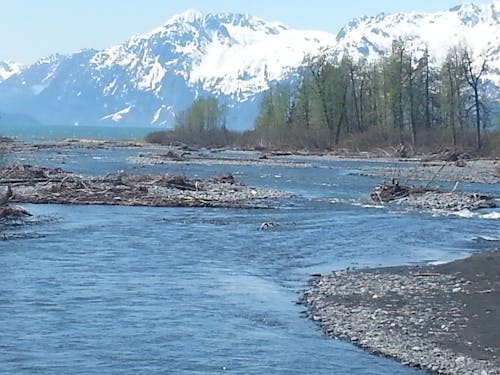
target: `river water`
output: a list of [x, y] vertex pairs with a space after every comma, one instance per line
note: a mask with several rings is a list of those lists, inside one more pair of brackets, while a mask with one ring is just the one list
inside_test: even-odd
[[[460, 258], [473, 251], [494, 246], [499, 237], [497, 210], [478, 215], [448, 215], [412, 212], [378, 207], [368, 201], [369, 191], [381, 180], [363, 175], [372, 168], [392, 164], [388, 162], [333, 160], [304, 158], [312, 166], [306, 169], [277, 166], [208, 165], [139, 166], [128, 162], [126, 157], [138, 154], [142, 150], [121, 149], [117, 150], [53, 150], [42, 153], [16, 155], [18, 161], [63, 168], [81, 173], [99, 174], [121, 170], [133, 172], [171, 172], [203, 176], [230, 172], [248, 185], [279, 188], [297, 194], [295, 198], [277, 203], [274, 209], [262, 210], [120, 207], [48, 205], [25, 205], [35, 215], [29, 227], [3, 228], [11, 233], [19, 232], [28, 237], [0, 241], [0, 374], [202, 374], [424, 374], [419, 370], [405, 367], [392, 360], [371, 355], [345, 342], [327, 338], [304, 314], [304, 307], [296, 304], [312, 273], [342, 269], [422, 263]], [[500, 195], [500, 187], [491, 185], [475, 185], [477, 189]], [[259, 231], [259, 225], [267, 220], [279, 224], [273, 230]]]

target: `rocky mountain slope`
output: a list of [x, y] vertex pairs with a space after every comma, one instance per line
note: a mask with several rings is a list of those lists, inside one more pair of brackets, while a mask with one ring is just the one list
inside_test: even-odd
[[148, 33], [135, 36], [124, 43], [101, 51], [85, 50], [66, 56], [58, 55], [43, 59], [23, 69], [16, 65], [0, 63], [0, 111], [27, 114], [44, 123], [146, 125], [161, 125], [172, 126], [175, 122], [175, 114], [187, 108], [195, 97], [216, 95], [228, 110], [228, 127], [236, 129], [252, 128], [261, 95], [271, 83], [288, 79], [294, 75], [306, 54], [314, 54], [327, 49], [339, 57], [346, 52], [357, 58], [364, 57], [375, 58], [390, 48], [394, 39], [403, 38], [412, 40], [417, 48], [427, 45], [435, 63], [440, 63], [451, 46], [467, 42], [477, 55], [483, 55], [488, 59], [490, 68], [487, 78], [500, 88], [500, 1], [495, 1], [486, 5], [465, 4], [446, 11], [429, 14], [402, 13], [359, 18], [346, 25], [336, 36], [318, 31], [293, 30], [282, 24], [242, 14], [204, 14], [194, 11], [189, 11], [171, 18], [162, 26]]

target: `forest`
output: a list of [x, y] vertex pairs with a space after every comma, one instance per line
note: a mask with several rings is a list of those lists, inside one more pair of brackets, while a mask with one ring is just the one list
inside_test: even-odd
[[488, 67], [486, 58], [474, 55], [467, 46], [456, 46], [449, 50], [441, 66], [437, 66], [430, 58], [428, 49], [416, 49], [409, 40], [394, 41], [390, 51], [376, 60], [355, 60], [348, 56], [337, 57], [326, 51], [319, 55], [305, 57], [303, 68], [293, 79], [276, 83], [264, 94], [254, 129], [240, 134], [226, 130], [225, 109], [215, 98], [200, 98], [186, 111], [177, 116], [177, 124], [173, 131], [152, 133], [148, 137], [149, 141], [163, 143], [175, 140], [190, 144], [218, 147], [225, 146], [254, 147], [277, 149], [335, 150], [369, 151], [378, 148], [404, 148], [412, 152], [423, 152], [445, 147], [465, 149], [488, 155], [499, 152], [500, 133], [491, 110], [496, 103], [486, 95], [488, 87], [484, 80]]

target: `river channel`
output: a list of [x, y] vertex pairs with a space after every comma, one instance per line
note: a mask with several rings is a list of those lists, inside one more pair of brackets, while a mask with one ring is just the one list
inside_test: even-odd
[[[162, 208], [104, 206], [25, 205], [34, 216], [29, 226], [3, 228], [8, 232], [23, 235], [0, 242], [0, 374], [357, 374], [361, 375], [420, 374], [425, 372], [405, 367], [392, 360], [369, 354], [345, 342], [327, 338], [304, 314], [304, 307], [297, 303], [312, 274], [333, 270], [447, 261], [499, 244], [498, 215], [486, 214], [463, 215], [409, 211], [378, 206], [369, 202], [369, 192], [380, 179], [365, 175], [371, 168], [394, 165], [393, 161], [347, 160], [302, 157], [297, 159], [308, 167], [286, 166], [179, 164], [148, 166], [131, 163], [129, 157], [142, 153], [141, 149], [51, 150], [16, 155], [17, 161], [61, 168], [79, 173], [103, 174], [120, 170], [133, 173], [160, 172], [202, 176], [230, 173], [247, 185], [282, 189], [295, 194], [294, 198], [276, 202], [274, 209], [243, 210], [239, 209]], [[500, 186], [478, 185], [464, 189], [476, 188], [500, 196]], [[277, 225], [271, 230], [258, 230], [262, 222], [273, 222]]]

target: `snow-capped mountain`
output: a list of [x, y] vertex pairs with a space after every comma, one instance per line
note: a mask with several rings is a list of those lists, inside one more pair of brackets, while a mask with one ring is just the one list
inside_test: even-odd
[[331, 34], [315, 31], [299, 31], [290, 29], [282, 24], [267, 22], [259, 18], [238, 14], [203, 14], [193, 11], [188, 11], [170, 19], [162, 26], [146, 34], [134, 36], [124, 43], [101, 51], [85, 50], [69, 56], [55, 56], [41, 60], [0, 85], [0, 110], [18, 111], [28, 109], [29, 113], [44, 123], [80, 123], [173, 124], [174, 114], [187, 108], [197, 96], [217, 95], [228, 108], [228, 126], [235, 128], [248, 128], [252, 126], [258, 106], [258, 95], [269, 87], [270, 82], [286, 79], [302, 62], [305, 55], [318, 53], [323, 46], [333, 46], [336, 38]]
[[487, 56], [490, 69], [488, 78], [500, 88], [500, 0], [486, 5], [463, 4], [446, 11], [428, 14], [414, 13], [383, 14], [353, 20], [336, 35], [318, 31], [293, 30], [282, 24], [242, 14], [202, 14], [192, 10], [173, 17], [160, 27], [148, 33], [135, 36], [122, 44], [101, 51], [85, 50], [67, 56], [55, 55], [24, 68], [0, 65], [0, 111], [27, 114], [44, 123], [56, 123], [160, 125], [173, 125], [175, 114], [187, 108], [196, 97], [214, 95], [228, 108], [228, 127], [236, 129], [252, 128], [262, 93], [274, 82], [293, 78], [306, 55], [327, 50], [338, 56], [348, 53], [355, 58], [376, 58], [389, 49], [395, 39], [409, 39], [417, 47], [427, 45], [432, 59], [439, 65], [451, 46], [466, 42], [476, 53]]

